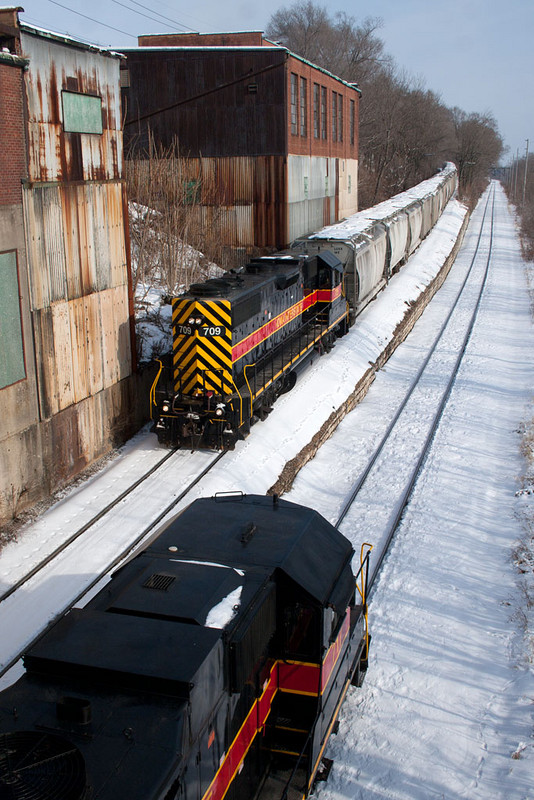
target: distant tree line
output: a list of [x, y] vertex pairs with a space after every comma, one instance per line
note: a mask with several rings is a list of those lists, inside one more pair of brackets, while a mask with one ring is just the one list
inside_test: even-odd
[[529, 260], [534, 261], [534, 153], [527, 156], [514, 158], [509, 166], [502, 169], [502, 181], [510, 201], [516, 205], [518, 213], [524, 255]]
[[497, 165], [503, 150], [503, 143], [494, 118], [489, 114], [467, 113], [458, 108], [448, 108], [441, 101], [438, 95], [402, 73], [386, 53], [378, 32], [382, 24], [379, 18], [368, 17], [360, 22], [340, 11], [332, 17], [325, 8], [308, 0], [299, 0], [290, 6], [281, 8], [272, 15], [266, 33], [267, 37], [349, 82], [357, 83], [361, 91], [359, 141], [359, 208], [369, 207], [429, 177], [447, 160], [454, 161], [459, 169], [460, 193], [468, 202], [474, 202], [486, 184], [491, 168]]

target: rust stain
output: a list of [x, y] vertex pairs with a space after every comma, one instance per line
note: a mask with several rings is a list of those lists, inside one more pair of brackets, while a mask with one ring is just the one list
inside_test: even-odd
[[48, 100], [49, 104], [49, 112], [50, 116], [49, 121], [53, 124], [61, 124], [60, 103], [60, 96], [61, 88], [58, 84], [55, 64], [52, 60], [50, 63]]

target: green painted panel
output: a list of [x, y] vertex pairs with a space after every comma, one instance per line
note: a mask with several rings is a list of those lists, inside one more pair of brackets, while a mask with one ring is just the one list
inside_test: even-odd
[[17, 265], [16, 251], [0, 253], [0, 389], [12, 384], [26, 377], [24, 360]]
[[102, 123], [102, 101], [100, 97], [63, 91], [62, 94], [64, 131], [69, 132], [73, 132], [95, 134], [102, 134], [103, 130]]

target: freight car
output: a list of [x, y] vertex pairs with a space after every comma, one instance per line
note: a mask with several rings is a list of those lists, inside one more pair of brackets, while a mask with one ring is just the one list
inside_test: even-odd
[[349, 686], [360, 683], [367, 667], [368, 641], [365, 599], [369, 551], [363, 553], [358, 575], [352, 573], [353, 550], [349, 542], [315, 511], [275, 498], [235, 494], [197, 500], [156, 535], [148, 545], [125, 564], [84, 608], [70, 610], [24, 654], [25, 675], [0, 695], [0, 800], [222, 800], [274, 800], [306, 797], [322, 769], [324, 749]]
[[457, 186], [457, 173], [455, 165], [449, 163], [434, 177], [370, 209], [359, 212], [340, 222], [327, 226], [319, 231], [298, 239], [292, 245], [293, 250], [300, 253], [315, 254], [327, 251], [337, 255], [342, 263], [347, 300], [349, 304], [349, 322], [352, 326], [356, 317], [386, 284], [390, 278], [412, 254], [436, 223]]
[[150, 394], [151, 413], [159, 440], [167, 445], [228, 449], [249, 432], [251, 424], [268, 414], [277, 396], [293, 387], [298, 371], [316, 355], [329, 351], [338, 337], [344, 334], [364, 307], [371, 301], [413, 252], [438, 219], [456, 187], [456, 168], [449, 163], [437, 176], [377, 206], [295, 241], [288, 251], [250, 261], [242, 270], [227, 272], [222, 277], [190, 286], [189, 291], [173, 300], [173, 343], [172, 364], [162, 362]]

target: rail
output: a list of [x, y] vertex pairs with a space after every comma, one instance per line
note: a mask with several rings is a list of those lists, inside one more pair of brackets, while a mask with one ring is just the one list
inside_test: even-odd
[[[349, 512], [364, 484], [368, 481], [372, 468], [376, 464], [402, 413], [426, 369], [450, 322], [452, 316], [466, 287], [479, 252], [487, 218], [491, 208], [489, 246], [483, 275], [478, 291], [478, 295], [445, 388], [439, 403], [434, 412], [433, 419], [414, 467], [411, 471], [405, 484], [400, 500], [396, 505], [395, 512], [389, 522], [386, 532], [385, 542], [381, 548], [371, 571], [370, 564], [371, 549], [368, 549], [365, 558], [365, 584], [358, 586], [358, 577], [362, 574], [363, 561], [357, 576], [357, 587], [365, 612], [366, 654], [368, 653], [369, 639], [367, 621], [367, 606], [385, 557], [389, 549], [433, 440], [451, 392], [476, 321], [487, 280], [492, 252], [494, 221], [495, 189], [488, 196], [475, 250], [469, 268], [446, 318], [441, 326], [429, 351], [387, 429], [363, 471], [349, 493], [335, 524], [339, 528]], [[308, 736], [292, 772], [280, 796], [280, 800], [291, 800], [290, 791], [294, 793], [297, 774], [315, 733], [316, 722]], [[306, 791], [310, 790], [319, 764], [317, 763], [308, 783]], [[372, 548], [366, 541], [362, 546], [362, 555], [365, 548]]]
[[[120, 552], [107, 566], [105, 571], [94, 578], [90, 581], [54, 615], [52, 619], [35, 635], [31, 641], [24, 643], [23, 649], [29, 648], [42, 634], [50, 629], [66, 610], [77, 603], [101, 581], [105, 574], [114, 569], [138, 547], [141, 543], [227, 453], [227, 451], [222, 451], [215, 456], [204, 469], [197, 474], [180, 493], [161, 510], [156, 517], [152, 519], [128, 545], [122, 548]], [[41, 572], [70, 547], [73, 543], [94, 526], [114, 508], [167, 462], [171, 457], [177, 453], [177, 449], [167, 452], [162, 459], [103, 509], [66, 540], [22, 578], [14, 584], [0, 596], [0, 604], [4, 602], [18, 591], [34, 577]], [[0, 668], [0, 679], [19, 660], [21, 653], [17, 652], [6, 661]]]

